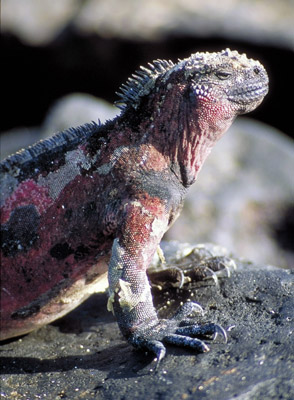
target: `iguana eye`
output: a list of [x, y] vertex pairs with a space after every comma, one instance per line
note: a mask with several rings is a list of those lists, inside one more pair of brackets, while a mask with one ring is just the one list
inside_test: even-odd
[[219, 79], [224, 80], [228, 79], [231, 75], [231, 73], [226, 71], [216, 71], [215, 74]]

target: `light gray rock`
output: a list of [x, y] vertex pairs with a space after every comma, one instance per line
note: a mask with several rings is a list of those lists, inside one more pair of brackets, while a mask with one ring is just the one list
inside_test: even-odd
[[93, 121], [98, 122], [99, 119], [103, 123], [107, 120], [112, 119], [119, 113], [119, 109], [113, 106], [109, 103], [103, 100], [87, 94], [81, 93], [73, 93], [62, 98], [55, 102], [48, 112], [42, 127], [42, 136], [47, 137], [57, 132]]
[[1, 2], [1, 23], [3, 32], [13, 33], [23, 41], [29, 44], [36, 45], [45, 45], [51, 42], [74, 17], [80, 8], [79, 0], [42, 0], [41, 2], [37, 0], [30, 0], [23, 2], [15, 0]]
[[139, 40], [156, 40], [164, 38], [172, 34], [206, 37], [211, 36], [240, 39], [257, 43], [273, 44], [290, 48], [294, 47], [293, 1], [281, 0], [277, 2], [270, 2], [266, 0], [224, 0], [220, 2], [213, 0], [183, 0], [165, 1], [151, 0], [138, 2], [133, 0], [93, 0], [82, 2], [75, 0], [44, 0], [40, 2], [36, 0], [26, 0], [25, 4], [16, 0], [11, 0], [2, 3], [2, 31], [7, 32], [12, 32], [28, 43], [35, 45], [43, 45], [53, 40], [66, 26], [70, 25], [82, 33], [97, 34], [103, 37], [116, 37]]

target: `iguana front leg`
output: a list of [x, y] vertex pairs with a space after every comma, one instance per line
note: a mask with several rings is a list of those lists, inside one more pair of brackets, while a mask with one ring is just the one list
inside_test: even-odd
[[164, 357], [166, 351], [163, 343], [168, 343], [193, 348], [199, 351], [204, 352], [209, 350], [208, 346], [202, 341], [190, 336], [206, 335], [220, 333], [226, 338], [226, 333], [219, 325], [209, 324], [201, 326], [187, 321], [187, 317], [201, 309], [197, 303], [186, 303], [177, 313], [174, 317], [168, 320], [158, 318], [154, 307], [149, 283], [146, 272], [148, 267], [164, 233], [167, 229], [168, 219], [165, 212], [164, 205], [154, 207], [154, 203], [150, 199], [145, 204], [138, 201], [129, 202], [125, 205], [124, 222], [120, 230], [118, 237], [114, 240], [111, 259], [109, 265], [109, 286], [110, 296], [108, 306], [115, 314], [121, 331], [131, 344], [138, 348], [147, 349], [155, 354], [158, 362]]

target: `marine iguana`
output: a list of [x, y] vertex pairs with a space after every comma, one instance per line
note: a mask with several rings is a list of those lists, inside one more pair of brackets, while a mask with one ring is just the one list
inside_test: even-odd
[[205, 334], [212, 335], [219, 333], [226, 337], [224, 329], [216, 324], [199, 325], [186, 317], [200, 307], [193, 303], [186, 303], [172, 319], [159, 319], [154, 306], [146, 272], [164, 234], [180, 213], [187, 190], [193, 184], [206, 157], [237, 115], [251, 111], [259, 105], [268, 91], [268, 78], [265, 69], [259, 62], [227, 49], [221, 52], [197, 53], [177, 62], [157, 60], [138, 71], [121, 87], [119, 105], [121, 112], [116, 118], [104, 124], [91, 123], [59, 133], [55, 136], [17, 153], [1, 162], [1, 232], [2, 238], [1, 339], [23, 334], [52, 321], [68, 312], [99, 288], [108, 271], [109, 291], [109, 309], [113, 310], [122, 333], [132, 345], [154, 352], [159, 362], [165, 355], [165, 342], [208, 352], [208, 346], [196, 336]]

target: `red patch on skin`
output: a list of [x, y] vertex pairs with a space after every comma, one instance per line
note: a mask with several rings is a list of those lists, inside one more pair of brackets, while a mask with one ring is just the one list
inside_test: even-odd
[[157, 197], [151, 197], [148, 193], [144, 193], [142, 194], [137, 196], [138, 199], [141, 203], [143, 208], [144, 208], [154, 216], [152, 217], [161, 218], [164, 214], [165, 216], [165, 205], [161, 199]]
[[[38, 185], [33, 179], [29, 179], [19, 184], [17, 188], [9, 198], [7, 198], [3, 207], [1, 210], [1, 224], [5, 223], [10, 217], [11, 212], [18, 207], [30, 205], [34, 205], [37, 209], [40, 215], [44, 213], [54, 202], [49, 196], [48, 192], [48, 188]], [[30, 200], [28, 203], [28, 198]]]
[[[137, 256], [142, 254], [143, 248], [145, 255], [151, 250], [152, 252], [161, 238], [153, 234], [152, 225], [155, 219], [160, 219], [163, 224], [166, 218], [165, 206], [159, 198], [151, 197], [146, 193], [145, 193], [137, 197], [135, 203], [130, 203], [125, 206], [125, 210], [127, 213], [127, 222], [123, 229], [124, 236], [123, 239], [123, 243], [125, 247], [132, 250], [132, 255], [137, 257]], [[141, 267], [138, 262], [138, 269], [146, 268], [146, 263], [142, 263]]]
[[[213, 95], [209, 94], [206, 98], [201, 96], [198, 99], [198, 103], [199, 107], [198, 111], [199, 117], [199, 126], [202, 131], [207, 131], [207, 139], [210, 140], [220, 139], [223, 134], [228, 128], [231, 125], [235, 112], [230, 103], [225, 99], [216, 101]], [[216, 135], [216, 138], [213, 137]]]
[[138, 155], [140, 159], [139, 163], [140, 167], [149, 171], [151, 170], [156, 171], [162, 171], [168, 167], [166, 160], [158, 150], [152, 146], [145, 144], [147, 145], [142, 145], [140, 148], [140, 152]]
[[[130, 174], [136, 173], [136, 170], [157, 171], [162, 171], [168, 167], [168, 163], [161, 153], [153, 146], [149, 144], [142, 144], [140, 147], [136, 146], [137, 147], [126, 148], [124, 153], [120, 155], [118, 161], [115, 163], [117, 169], [119, 165], [121, 169], [120, 173], [124, 173], [127, 169], [127, 171], [131, 171]], [[135, 165], [138, 168], [134, 168]]]

